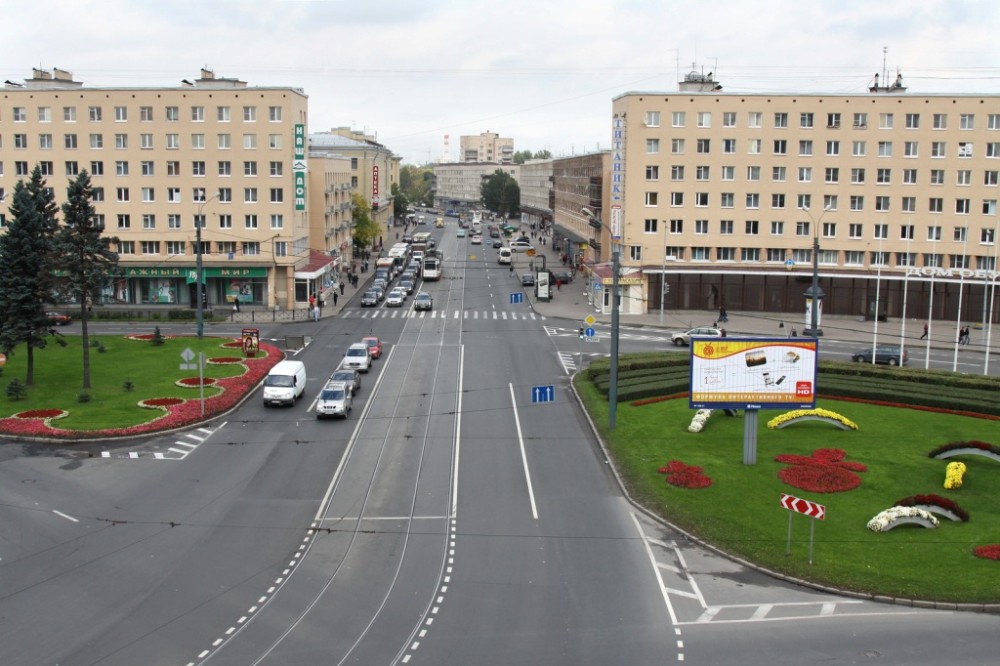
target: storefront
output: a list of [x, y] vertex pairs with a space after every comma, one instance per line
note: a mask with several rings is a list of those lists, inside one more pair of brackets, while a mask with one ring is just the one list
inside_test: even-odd
[[[196, 267], [135, 267], [122, 267], [123, 276], [115, 279], [112, 302], [124, 304], [159, 305], [181, 307], [192, 307], [196, 303], [197, 271]], [[209, 306], [226, 303], [232, 303], [236, 300], [245, 305], [264, 305], [267, 291], [268, 268], [263, 267], [204, 267], [202, 271], [204, 288], [204, 303]]]

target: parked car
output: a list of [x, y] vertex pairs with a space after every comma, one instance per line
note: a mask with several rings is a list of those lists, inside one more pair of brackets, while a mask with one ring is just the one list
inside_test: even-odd
[[671, 339], [674, 345], [679, 346], [685, 346], [690, 344], [691, 338], [696, 337], [724, 337], [721, 329], [712, 327], [698, 327], [682, 332], [675, 332], [671, 334]]
[[535, 283], [535, 279], [533, 273], [526, 273], [521, 276], [521, 282], [522, 286], [533, 286]]
[[514, 252], [524, 252], [534, 249], [529, 241], [519, 240], [515, 240], [517, 241], [512, 241], [509, 245], [510, 250]]
[[[875, 351], [874, 359], [875, 363], [886, 364], [893, 366], [904, 365], [908, 360], [908, 351], [902, 348], [898, 345], [877, 345]], [[869, 346], [856, 352], [852, 355], [852, 360], [856, 362], [872, 363], [872, 347]]]
[[327, 417], [347, 417], [352, 408], [353, 394], [349, 385], [345, 382], [329, 381], [322, 390], [316, 404], [316, 418], [321, 419]]
[[362, 338], [362, 341], [368, 345], [370, 354], [373, 359], [377, 359], [381, 357], [383, 350], [383, 346], [381, 340], [375, 336], [367, 336]]
[[367, 343], [363, 342], [352, 343], [345, 354], [341, 367], [347, 369], [355, 369], [362, 373], [366, 373], [370, 370], [371, 364], [371, 357]]
[[426, 292], [419, 292], [415, 298], [414, 303], [414, 310], [425, 310], [429, 311], [433, 309], [433, 300], [431, 295]]
[[459, 228], [457, 231], [457, 237], [459, 238], [463, 238], [466, 236], [466, 232], [464, 228]]
[[370, 307], [377, 306], [379, 300], [378, 293], [374, 290], [367, 290], [363, 295], [361, 299], [360, 303], [362, 307]]
[[46, 315], [50, 324], [58, 326], [64, 326], [70, 324], [72, 320], [70, 315], [56, 312], [47, 312]]
[[401, 289], [393, 289], [386, 298], [386, 307], [400, 307], [404, 304], [405, 296]]
[[362, 386], [362, 382], [360, 374], [356, 370], [350, 369], [340, 368], [331, 375], [330, 381], [343, 382], [351, 389], [352, 396], [356, 395]]

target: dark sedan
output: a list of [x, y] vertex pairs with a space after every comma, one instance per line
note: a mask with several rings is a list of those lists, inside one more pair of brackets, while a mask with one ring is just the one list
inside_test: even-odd
[[[897, 366], [906, 364], [908, 357], [908, 352], [897, 345], [877, 345], [874, 354], [874, 363], [887, 364], [891, 366]], [[869, 346], [854, 353], [852, 356], [853, 361], [857, 362], [872, 363], [873, 353], [873, 347]]]

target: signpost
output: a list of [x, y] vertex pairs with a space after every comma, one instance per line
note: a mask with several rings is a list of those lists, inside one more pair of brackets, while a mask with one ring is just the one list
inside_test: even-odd
[[524, 293], [522, 292], [510, 293], [510, 304], [519, 304], [523, 303], [524, 299]]
[[554, 402], [554, 385], [549, 385], [545, 386], [532, 386], [532, 404]]
[[812, 558], [815, 520], [824, 520], [826, 515], [826, 506], [814, 502], [782, 493], [779, 502], [781, 506], [789, 511], [789, 518], [786, 551], [786, 556], [790, 556], [791, 550], [792, 526], [792, 513], [801, 513], [813, 519], [810, 523], [809, 564], [814, 563]]
[[204, 383], [204, 371], [203, 355], [200, 351], [197, 356], [197, 363], [191, 363], [195, 358], [194, 352], [189, 348], [185, 348], [180, 355], [184, 362], [180, 364], [179, 369], [184, 370], [191, 370], [196, 369], [198, 370], [201, 407], [201, 415], [204, 416], [205, 412]]

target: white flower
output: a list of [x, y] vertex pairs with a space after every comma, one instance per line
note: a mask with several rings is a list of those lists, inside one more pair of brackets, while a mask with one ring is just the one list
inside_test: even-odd
[[902, 518], [919, 518], [929, 523], [934, 527], [938, 527], [939, 523], [938, 519], [929, 512], [925, 510], [910, 506], [895, 506], [881, 512], [872, 518], [867, 525], [867, 529], [877, 532], [883, 532], [892, 529], [896, 521]]
[[701, 423], [695, 422], [688, 427], [689, 432], [699, 432], [702, 430], [703, 426]]

